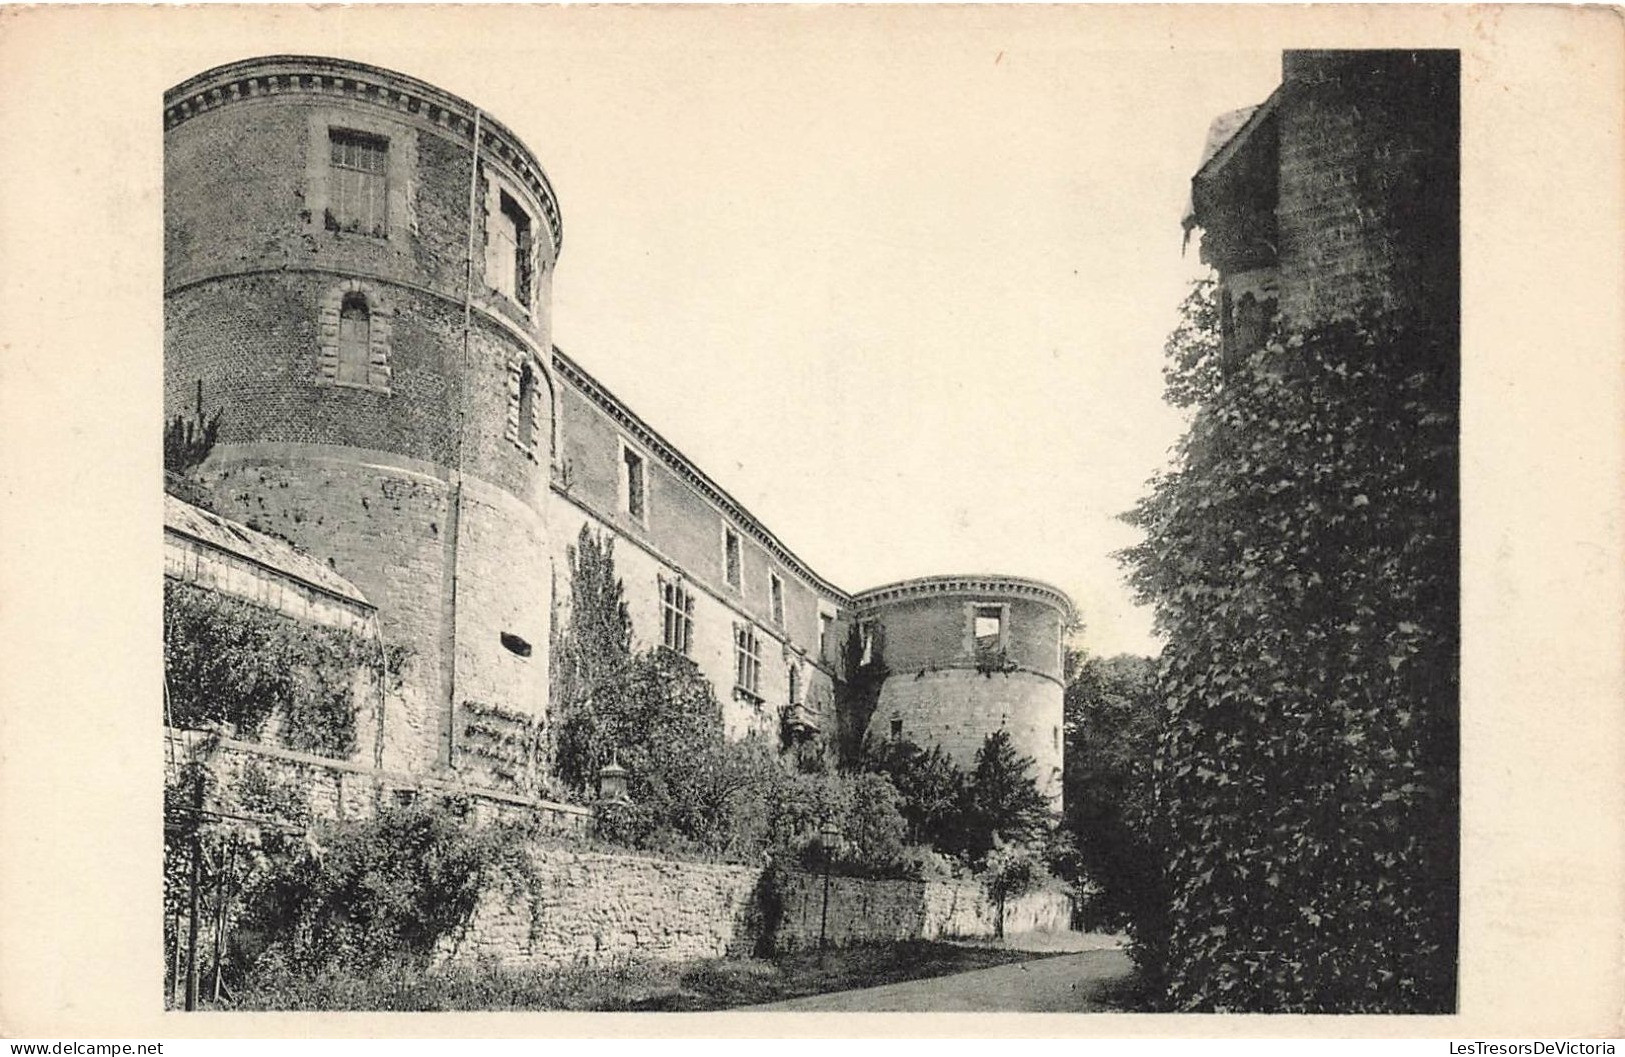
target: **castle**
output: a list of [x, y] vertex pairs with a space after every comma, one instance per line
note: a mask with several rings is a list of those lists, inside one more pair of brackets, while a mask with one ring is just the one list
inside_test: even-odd
[[[469, 744], [469, 714], [492, 709], [547, 721], [551, 638], [569, 615], [567, 557], [583, 526], [611, 536], [638, 647], [661, 646], [691, 658], [719, 693], [730, 737], [754, 731], [821, 742], [902, 737], [970, 764], [985, 736], [1001, 728], [1036, 766], [1040, 790], [1060, 805], [1064, 636], [1076, 618], [1068, 596], [1045, 583], [1007, 575], [937, 575], [849, 593], [830, 582], [552, 341], [551, 284], [564, 242], [560, 205], [536, 156], [498, 121], [471, 103], [409, 76], [341, 59], [283, 56], [238, 61], [197, 75], [165, 94], [165, 416], [221, 413], [219, 440], [192, 476], [208, 510], [171, 498], [166, 507], [166, 574], [316, 622], [368, 628], [408, 655], [398, 689], [367, 697], [356, 761], [381, 770], [478, 783], [486, 779]], [[855, 630], [865, 658], [888, 672], [869, 717], [836, 714], [844, 645]]]

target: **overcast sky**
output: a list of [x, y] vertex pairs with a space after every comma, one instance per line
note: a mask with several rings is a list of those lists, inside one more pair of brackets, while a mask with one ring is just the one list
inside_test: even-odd
[[[1218, 113], [1263, 100], [1279, 80], [1279, 52], [1198, 51], [1159, 42], [1129, 52], [1104, 46], [1086, 14], [1016, 24], [1008, 11], [920, 9], [835, 18], [829, 9], [738, 9], [726, 32], [687, 12], [511, 16], [474, 51], [407, 34], [290, 32], [259, 51], [317, 51], [381, 64], [435, 83], [480, 105], [524, 139], [543, 163], [562, 203], [565, 242], [554, 285], [554, 340], [732, 493], [817, 571], [849, 591], [931, 573], [999, 572], [1044, 578], [1073, 595], [1085, 626], [1077, 642], [1098, 653], [1155, 652], [1149, 611], [1134, 606], [1113, 553], [1136, 539], [1117, 516], [1132, 506], [1178, 434], [1182, 420], [1161, 401], [1161, 348], [1187, 284], [1203, 268], [1181, 249], [1180, 216], [1209, 121]], [[179, 77], [251, 52], [213, 56]]]

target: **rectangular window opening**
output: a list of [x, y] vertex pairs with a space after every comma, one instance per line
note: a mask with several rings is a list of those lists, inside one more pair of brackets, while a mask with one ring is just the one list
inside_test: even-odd
[[782, 626], [784, 622], [784, 601], [783, 582], [777, 574], [770, 574], [770, 589], [772, 618], [776, 624]]
[[387, 210], [388, 186], [387, 175], [388, 141], [382, 137], [346, 129], [329, 129], [330, 152], [329, 197], [326, 220], [329, 229], [378, 237], [387, 237]]
[[732, 530], [724, 528], [724, 538], [725, 580], [731, 586], [738, 589], [741, 585], [741, 565], [740, 542], [739, 535]]
[[981, 655], [994, 652], [1002, 647], [1002, 634], [1003, 606], [979, 606], [975, 608], [973, 620], [973, 634], [976, 652]]
[[829, 654], [830, 641], [833, 628], [833, 617], [826, 613], [819, 613], [818, 644], [818, 655], [821, 662], [828, 663], [830, 659]]
[[693, 630], [693, 612], [694, 600], [692, 594], [679, 583], [662, 581], [661, 586], [661, 606], [663, 618], [663, 645], [668, 649], [682, 656], [689, 656], [692, 648]]
[[626, 512], [639, 522], [644, 522], [646, 515], [646, 495], [645, 466], [643, 457], [630, 448], [623, 448], [623, 462], [624, 466], [623, 491]]
[[760, 639], [751, 625], [735, 625], [736, 688], [755, 700], [760, 700], [760, 672], [761, 668]]
[[502, 190], [498, 215], [494, 217], [490, 234], [491, 248], [488, 259], [491, 270], [490, 285], [528, 310], [530, 303], [530, 258], [532, 225], [528, 213], [511, 195]]

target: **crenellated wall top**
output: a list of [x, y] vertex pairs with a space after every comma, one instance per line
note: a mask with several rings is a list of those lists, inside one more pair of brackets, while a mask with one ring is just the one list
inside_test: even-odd
[[351, 102], [415, 116], [436, 126], [452, 137], [471, 143], [474, 133], [476, 112], [480, 112], [481, 150], [501, 160], [524, 181], [541, 203], [551, 232], [555, 258], [562, 247], [562, 220], [557, 199], [539, 161], [527, 146], [501, 123], [466, 100], [411, 76], [358, 62], [323, 57], [280, 55], [241, 60], [207, 70], [167, 90], [164, 101], [165, 132], [200, 114], [242, 101], [272, 97], [306, 96]]

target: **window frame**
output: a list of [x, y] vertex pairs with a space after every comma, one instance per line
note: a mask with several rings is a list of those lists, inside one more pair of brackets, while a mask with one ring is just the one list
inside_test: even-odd
[[775, 625], [781, 628], [785, 627], [785, 595], [783, 579], [777, 572], [769, 571], [769, 608], [771, 616]]
[[[346, 124], [328, 124], [327, 129], [327, 193], [323, 211], [323, 227], [335, 233], [387, 240], [391, 232], [390, 211], [391, 139], [388, 135]], [[368, 217], [369, 227], [347, 226], [347, 218], [339, 214], [349, 196], [344, 190], [344, 180], [335, 177], [336, 173], [356, 173], [358, 185], [368, 185], [372, 190], [363, 196], [358, 189], [357, 198], [367, 198], [380, 215]], [[372, 169], [338, 160], [333, 155], [346, 146], [374, 151], [379, 167]]]
[[741, 534], [729, 525], [724, 524], [722, 539], [722, 570], [724, 583], [732, 590], [742, 593], [744, 589], [743, 566], [743, 544]]
[[735, 622], [734, 627], [734, 693], [758, 704], [764, 700], [761, 690], [762, 649], [762, 636], [758, 634], [754, 624], [747, 622]]
[[[632, 443], [622, 435], [618, 440], [617, 478], [620, 512], [635, 523], [646, 528], [649, 524], [651, 474], [649, 470], [649, 459], [646, 453]], [[633, 493], [631, 475], [634, 459], [640, 476], [637, 496], [641, 510], [633, 510]]]
[[681, 580], [662, 576], [658, 580], [659, 604], [662, 617], [662, 647], [686, 659], [692, 656], [694, 625], [694, 595]]

